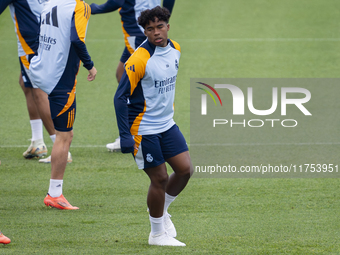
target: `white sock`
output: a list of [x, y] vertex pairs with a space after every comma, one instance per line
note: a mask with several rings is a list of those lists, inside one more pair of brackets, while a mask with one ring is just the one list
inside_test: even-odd
[[161, 234], [165, 232], [164, 224], [163, 220], [163, 216], [158, 218], [155, 218], [149, 215], [149, 217], [151, 225], [151, 235], [156, 235]]
[[50, 183], [49, 190], [48, 192], [51, 197], [58, 197], [62, 194], [62, 190], [63, 180], [50, 179]]
[[172, 202], [176, 199], [177, 196], [172, 196], [166, 193], [165, 194], [165, 199], [164, 208], [164, 212], [167, 213], [168, 208]]
[[36, 141], [37, 140], [43, 139], [43, 124], [41, 119], [37, 119], [33, 120], [30, 120], [31, 129], [32, 133], [32, 141]]
[[54, 145], [54, 143], [56, 138], [56, 134], [52, 135], [50, 135], [50, 137]]

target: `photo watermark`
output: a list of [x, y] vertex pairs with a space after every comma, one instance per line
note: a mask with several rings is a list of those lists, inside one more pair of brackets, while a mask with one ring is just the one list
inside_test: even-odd
[[339, 157], [340, 149], [340, 103], [337, 98], [340, 93], [340, 79], [286, 78], [192, 78], [190, 83], [190, 152], [194, 168], [194, 177], [203, 178], [221, 177], [232, 178], [335, 178], [340, 177], [339, 169], [340, 161]]

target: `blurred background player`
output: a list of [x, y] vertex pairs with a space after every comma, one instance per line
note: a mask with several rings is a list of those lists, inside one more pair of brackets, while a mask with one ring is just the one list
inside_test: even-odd
[[[116, 72], [116, 79], [119, 84], [124, 71], [124, 64], [131, 55], [135, 50], [146, 38], [143, 27], [138, 24], [137, 20], [141, 12], [147, 9], [151, 9], [157, 6], [161, 6], [161, 0], [108, 0], [107, 2], [101, 5], [98, 5], [94, 3], [90, 5], [92, 14], [98, 14], [111, 12], [116, 10], [120, 8], [119, 12], [121, 16], [122, 28], [124, 36], [125, 43], [125, 47], [117, 67]], [[113, 143], [107, 143], [106, 148], [111, 152], [115, 151], [119, 151], [121, 149], [119, 136]], [[175, 1], [176, 0], [163, 0], [163, 7], [167, 8], [171, 14]]]
[[51, 158], [51, 177], [48, 193], [44, 200], [45, 205], [60, 209], [71, 210], [75, 210], [80, 208], [72, 206], [62, 194], [63, 179], [67, 162], [68, 153], [73, 137], [73, 126], [76, 115], [76, 93], [77, 75], [81, 61], [89, 73], [87, 79], [92, 82], [95, 78], [97, 71], [85, 45], [85, 39], [88, 23], [91, 13], [89, 5], [82, 1], [76, 0], [49, 0], [44, 6], [41, 16], [41, 21], [38, 54], [31, 59], [29, 69], [31, 81], [42, 90], [49, 95], [49, 98], [51, 115], [56, 133], [56, 138], [52, 149]]
[[47, 155], [47, 148], [44, 142], [43, 135], [43, 124], [50, 135], [50, 137], [53, 143], [55, 139], [55, 132], [52, 120], [50, 115], [48, 99], [46, 93], [32, 85], [30, 80], [27, 75], [27, 71], [29, 63], [29, 59], [34, 55], [38, 47], [37, 36], [39, 32], [40, 14], [42, 10], [44, 1], [14, 0], [0, 0], [0, 14], [9, 6], [10, 11], [14, 24], [17, 37], [18, 51], [19, 60], [21, 71], [19, 78], [19, 83], [25, 95], [29, 115], [32, 134], [31, 143], [27, 150], [23, 154], [24, 157], [28, 159], [36, 157], [41, 157]]
[[[147, 38], [126, 62], [125, 69], [114, 98], [114, 103], [121, 142], [121, 152], [126, 153], [132, 153], [139, 169], [143, 169], [150, 179], [150, 184], [147, 199], [151, 229], [148, 242], [150, 245], [171, 246], [186, 246], [175, 238], [177, 233], [167, 211], [169, 206], [186, 186], [193, 172], [193, 168], [185, 139], [173, 119], [174, 111], [174, 103], [176, 79], [178, 71], [180, 55], [180, 47], [178, 43], [167, 38], [170, 27], [168, 23], [170, 15], [168, 9], [158, 6], [150, 10], [143, 11], [138, 19], [139, 24], [144, 28], [144, 32]], [[174, 171], [169, 178], [165, 162], [169, 164]]]
[[5, 244], [9, 244], [11, 241], [9, 238], [4, 235], [3, 234], [0, 230], [0, 243]]

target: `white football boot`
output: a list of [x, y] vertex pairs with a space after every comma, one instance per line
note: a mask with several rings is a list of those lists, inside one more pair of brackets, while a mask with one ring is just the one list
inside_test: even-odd
[[150, 233], [148, 241], [149, 245], [168, 246], [186, 246], [186, 244], [181, 242], [176, 239], [172, 237], [165, 231], [164, 233], [156, 235], [151, 235], [151, 233]]
[[164, 218], [163, 216], [164, 221], [164, 225], [166, 232], [167, 230], [168, 235], [172, 237], [176, 237], [177, 235], [177, 233], [174, 225], [170, 218], [172, 216], [168, 213], [164, 213]]
[[29, 159], [37, 157], [39, 158], [44, 156], [47, 155], [47, 148], [42, 138], [38, 140], [34, 141], [33, 140], [27, 150], [23, 153], [23, 157], [24, 157], [27, 159]]
[[[40, 158], [39, 163], [51, 163], [51, 154], [50, 156], [44, 159], [41, 159]], [[67, 163], [72, 163], [72, 157], [70, 152], [68, 152], [68, 156]]]
[[107, 151], [113, 152], [117, 152], [121, 150], [120, 141], [120, 137], [119, 137], [115, 140], [116, 141], [112, 143], [108, 143], [106, 146], [106, 148], [109, 150]]

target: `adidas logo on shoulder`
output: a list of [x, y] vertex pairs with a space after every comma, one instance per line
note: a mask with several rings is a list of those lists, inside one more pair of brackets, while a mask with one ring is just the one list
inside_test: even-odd
[[133, 65], [126, 68], [129, 70], [135, 72], [135, 65]]

